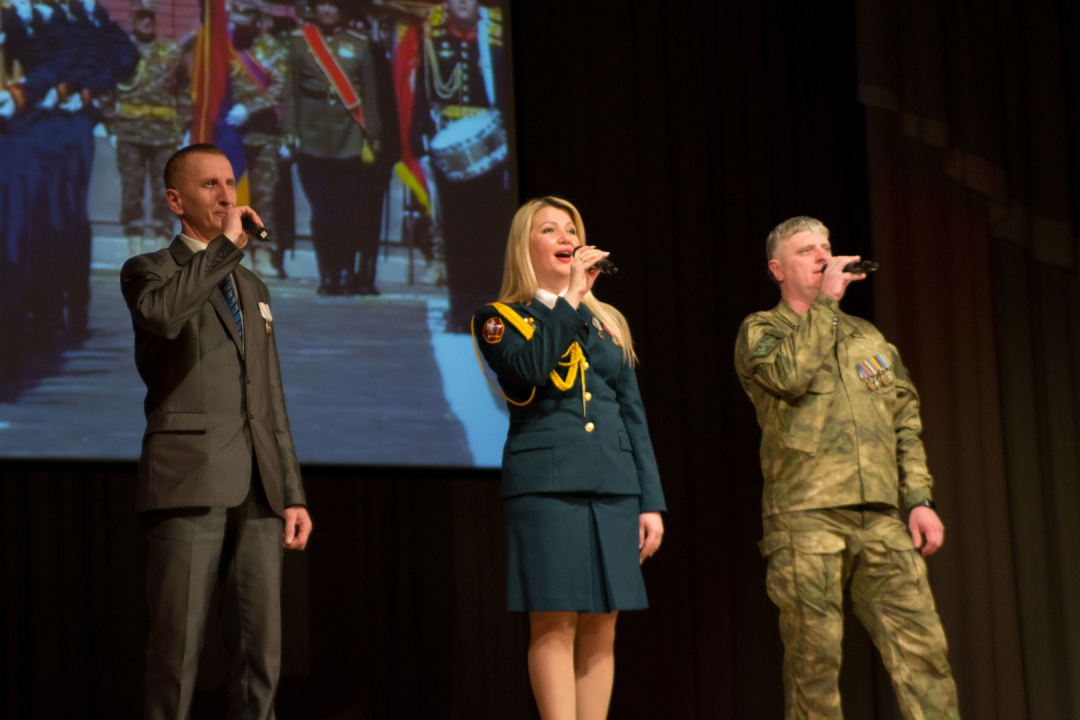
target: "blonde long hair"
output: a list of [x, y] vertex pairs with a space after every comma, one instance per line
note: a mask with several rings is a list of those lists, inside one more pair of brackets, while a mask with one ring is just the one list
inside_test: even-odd
[[[536, 295], [538, 285], [530, 254], [530, 237], [535, 216], [543, 207], [551, 207], [564, 211], [572, 218], [580, 244], [585, 245], [585, 229], [579, 212], [573, 204], [560, 198], [548, 196], [526, 202], [516, 213], [512, 221], [505, 254], [504, 273], [499, 300], [503, 303], [531, 303]], [[638, 362], [628, 324], [624, 316], [612, 305], [599, 301], [590, 290], [581, 301], [607, 327], [613, 329], [622, 346], [623, 361], [634, 367]]]

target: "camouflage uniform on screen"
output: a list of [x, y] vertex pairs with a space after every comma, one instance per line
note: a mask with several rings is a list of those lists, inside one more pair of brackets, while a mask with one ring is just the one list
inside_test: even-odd
[[[237, 0], [232, 3], [230, 18], [235, 24], [234, 37], [237, 53], [231, 60], [230, 73], [234, 106], [243, 106], [247, 116], [237, 128], [242, 138], [246, 158], [249, 189], [249, 204], [260, 216], [272, 236], [274, 190], [277, 182], [280, 140], [280, 118], [283, 111], [283, 88], [286, 58], [285, 49], [277, 39], [261, 31], [262, 21], [270, 12], [269, 5], [261, 0]], [[261, 277], [276, 276], [277, 272], [270, 261], [273, 248], [253, 242], [254, 268]], [[243, 31], [258, 33], [248, 45], [240, 39]]]
[[891, 675], [904, 719], [942, 720], [959, 718], [955, 687], [947, 660], [947, 644], [928, 584], [925, 564], [899, 516], [898, 503], [909, 506], [931, 498], [931, 484], [922, 443], [918, 395], [897, 351], [870, 322], [842, 313], [835, 298], [822, 293], [801, 317], [785, 300], [773, 309], [747, 316], [740, 329], [734, 357], [739, 378], [755, 407], [762, 431], [761, 462], [764, 479], [762, 552], [769, 560], [766, 589], [780, 611], [781, 636], [785, 644], [784, 674], [787, 718], [842, 718], [837, 683], [841, 658], [843, 588], [850, 578], [854, 610], [881, 653]]
[[[125, 82], [118, 84], [116, 108], [110, 124], [116, 139], [117, 162], [122, 188], [121, 222], [129, 242], [129, 253], [143, 253], [142, 239], [171, 238], [175, 217], [166, 203], [163, 173], [166, 161], [179, 146], [190, 117], [190, 101], [185, 88], [179, 87], [180, 49], [172, 39], [136, 34], [132, 35], [140, 57], [135, 73]], [[136, 19], [155, 14], [154, 0], [134, 0], [130, 8]], [[151, 185], [151, 219], [144, 223], [143, 196], [148, 171]]]

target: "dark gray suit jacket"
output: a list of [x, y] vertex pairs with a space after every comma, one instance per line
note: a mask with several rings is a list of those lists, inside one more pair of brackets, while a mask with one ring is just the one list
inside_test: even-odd
[[[147, 420], [138, 473], [137, 511], [187, 507], [236, 507], [244, 501], [249, 489], [254, 454], [270, 506], [280, 516], [288, 506], [306, 504], [286, 411], [275, 339], [267, 330], [258, 303], [271, 303], [267, 287], [252, 273], [239, 265], [244, 253], [222, 234], [209, 243], [205, 251], [193, 253], [178, 236], [166, 250], [130, 258], [120, 272], [123, 294], [134, 322], [136, 366], [147, 388], [144, 408]], [[244, 321], [244, 339], [240, 336], [226, 300], [218, 285], [231, 272], [234, 276]]]

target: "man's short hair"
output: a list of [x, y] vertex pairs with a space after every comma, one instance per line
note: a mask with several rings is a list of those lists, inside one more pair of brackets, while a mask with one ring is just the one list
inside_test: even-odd
[[[821, 234], [828, 239], [829, 229], [817, 219], [806, 216], [796, 216], [781, 223], [772, 230], [767, 237], [766, 246], [767, 260], [772, 260], [781, 244], [786, 240], [794, 235], [804, 231], [809, 231], [816, 234]], [[770, 281], [774, 284], [780, 284], [770, 267], [766, 271]]]
[[829, 237], [829, 230], [822, 222], [814, 218], [806, 216], [797, 216], [784, 221], [774, 228], [767, 237], [766, 246], [767, 261], [773, 259], [777, 250], [782, 242], [796, 234], [805, 231], [809, 231], [814, 234], [819, 234], [827, 238]]
[[170, 157], [165, 166], [164, 173], [164, 181], [166, 189], [175, 189], [175, 181], [186, 161], [187, 156], [194, 154], [208, 154], [226, 157], [225, 153], [213, 144], [205, 143], [200, 143], [187, 146], [179, 150]]

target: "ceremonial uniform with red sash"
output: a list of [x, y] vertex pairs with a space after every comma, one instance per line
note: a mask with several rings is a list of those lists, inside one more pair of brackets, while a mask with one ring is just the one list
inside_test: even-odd
[[375, 174], [381, 128], [375, 67], [365, 35], [342, 27], [327, 36], [316, 25], [307, 25], [294, 32], [290, 41], [283, 127], [286, 142], [297, 151], [297, 161], [302, 185], [312, 207], [312, 235], [321, 277], [320, 294], [340, 294], [356, 291], [355, 261], [357, 252], [362, 253], [361, 266], [370, 258], [372, 284], [385, 186]]

